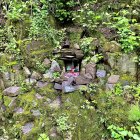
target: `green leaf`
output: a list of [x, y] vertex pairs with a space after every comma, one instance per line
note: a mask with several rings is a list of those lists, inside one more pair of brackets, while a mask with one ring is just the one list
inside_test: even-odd
[[133, 138], [136, 140], [140, 140], [140, 137], [136, 134], [134, 134]]
[[129, 130], [128, 135], [129, 137], [133, 137], [133, 133], [130, 131]]
[[138, 126], [136, 127], [140, 134], [140, 126]]
[[118, 133], [124, 136], [127, 136], [128, 132], [129, 131], [123, 130], [125, 131], [121, 131]]

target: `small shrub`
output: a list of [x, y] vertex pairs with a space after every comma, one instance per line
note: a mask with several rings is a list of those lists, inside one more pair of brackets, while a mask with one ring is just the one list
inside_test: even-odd
[[93, 48], [94, 47], [90, 44], [93, 42], [93, 38], [91, 37], [86, 37], [88, 38], [83, 38], [81, 42], [81, 48], [86, 56], [87, 55], [91, 52], [91, 51]]

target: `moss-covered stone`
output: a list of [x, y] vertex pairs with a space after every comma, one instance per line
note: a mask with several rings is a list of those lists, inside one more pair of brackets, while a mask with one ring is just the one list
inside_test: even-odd
[[80, 41], [81, 35], [83, 31], [81, 28], [74, 27], [66, 29], [68, 30], [69, 37], [71, 45], [72, 48], [75, 43], [79, 43]]

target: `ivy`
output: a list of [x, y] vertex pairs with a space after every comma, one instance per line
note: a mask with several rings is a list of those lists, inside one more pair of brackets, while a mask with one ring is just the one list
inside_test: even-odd
[[79, 11], [73, 13], [73, 20], [84, 27], [88, 27], [87, 28], [92, 30], [96, 30], [98, 25], [101, 23], [102, 19], [102, 16], [104, 16], [100, 13], [93, 11], [92, 7], [95, 2], [96, 4], [96, 1], [92, 1], [92, 4], [88, 3], [85, 3], [82, 8], [78, 10]]
[[48, 6], [46, 4], [42, 4], [44, 5], [40, 8], [41, 7], [37, 7], [34, 9], [33, 16], [31, 16], [31, 24], [30, 28], [29, 33], [30, 38], [34, 39], [41, 38], [39, 37], [43, 38], [48, 41], [53, 45], [57, 47], [59, 46], [59, 43], [62, 39], [64, 35], [63, 36], [63, 31], [61, 30], [57, 30], [55, 29], [49, 24], [48, 19], [49, 19]]
[[4, 8], [6, 11], [6, 16], [9, 20], [14, 21], [22, 20], [26, 18], [25, 17], [29, 14], [27, 14], [28, 7], [27, 9], [27, 4], [24, 2], [16, 0], [12, 0], [14, 1], [10, 1], [8, 9], [5, 5]]
[[136, 20], [134, 19], [128, 19], [127, 17], [123, 16], [119, 16], [119, 14], [115, 14], [115, 17], [114, 15], [113, 20], [112, 27], [117, 29], [117, 32], [120, 36], [119, 42], [121, 43], [122, 50], [127, 53], [130, 52], [131, 52], [137, 49], [139, 46], [140, 37], [136, 35], [137, 34], [133, 31], [131, 29], [132, 24], [130, 23], [136, 23]]
[[54, 0], [56, 1], [52, 0], [49, 0], [48, 3], [51, 8], [50, 9], [50, 13], [52, 13], [60, 22], [69, 21], [72, 19], [72, 15], [74, 7], [76, 7], [79, 3], [73, 0], [66, 0], [68, 1], [62, 0]]

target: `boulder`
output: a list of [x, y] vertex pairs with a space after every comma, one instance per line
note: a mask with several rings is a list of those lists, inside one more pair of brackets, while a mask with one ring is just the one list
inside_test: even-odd
[[62, 84], [62, 88], [66, 87], [64, 86], [68, 86], [72, 85], [75, 80], [74, 77], [71, 77], [66, 80], [68, 81], [63, 81]]
[[76, 90], [77, 90], [77, 86], [73, 86], [72, 85], [68, 86], [64, 86], [63, 88], [63, 92], [66, 93], [72, 92]]
[[82, 50], [74, 50], [74, 52], [76, 56], [77, 59], [82, 59], [84, 55]]
[[134, 53], [132, 54], [126, 54], [122, 53], [116, 54], [118, 53], [106, 53], [108, 58], [108, 62], [111, 68], [116, 70], [118, 71], [122, 74], [130, 74], [132, 76], [136, 76], [137, 70], [137, 66], [135, 62], [134, 63], [134, 58], [138, 56]]
[[106, 53], [108, 60], [107, 59], [108, 63], [112, 69], [116, 69], [117, 65], [117, 60], [119, 56], [119, 55], [115, 53], [111, 53], [110, 52]]
[[135, 56], [136, 57], [138, 56], [135, 54], [122, 54], [118, 59], [117, 65], [117, 69], [122, 73], [126, 73], [127, 74], [128, 73], [133, 76], [135, 76], [137, 72], [137, 66], [135, 62], [133, 61]]
[[36, 84], [37, 87], [40, 88], [46, 87], [48, 84], [48, 82], [46, 82], [38, 81]]
[[36, 79], [28, 78], [29, 79], [25, 79], [25, 83], [28, 84], [33, 85], [37, 83], [37, 80]]
[[80, 75], [85, 75], [86, 73], [86, 69], [85, 68], [81, 68]]
[[26, 77], [29, 77], [31, 74], [30, 70], [26, 67], [23, 67], [24, 73]]
[[19, 71], [21, 68], [20, 64], [17, 64], [13, 66], [13, 70], [15, 71]]
[[51, 63], [51, 61], [47, 58], [45, 58], [43, 62], [43, 66], [44, 64], [47, 68]]
[[13, 97], [19, 95], [21, 92], [21, 88], [16, 86], [11, 86], [13, 87], [6, 88], [3, 92], [4, 95], [7, 96]]
[[20, 107], [16, 108], [14, 110], [16, 114], [22, 114], [24, 111], [24, 109]]
[[38, 110], [31, 110], [33, 116], [37, 117], [41, 115], [41, 112]]
[[111, 75], [108, 79], [108, 84], [116, 84], [119, 80], [120, 76], [118, 75]]
[[62, 85], [57, 83], [55, 83], [54, 88], [54, 89], [58, 90], [62, 90]]
[[50, 70], [52, 72], [60, 72], [61, 70], [61, 69], [58, 63], [54, 60], [53, 59]]
[[69, 79], [68, 77], [68, 84], [71, 85], [72, 85], [75, 80], [74, 77], [70, 77]]
[[11, 77], [10, 72], [3, 72], [2, 74], [2, 78], [1, 79], [3, 80], [5, 88], [12, 86], [11, 85], [11, 78], [10, 80]]
[[35, 71], [34, 70], [31, 76], [32, 79], [40, 80], [42, 78], [41, 74]]
[[49, 71], [45, 74], [43, 74], [43, 79], [52, 79], [53, 77], [53, 73], [50, 71]]
[[87, 64], [85, 68], [86, 69], [86, 73], [89, 73], [92, 77], [92, 79], [95, 79], [96, 75], [96, 64], [92, 62], [91, 62]]
[[[57, 83], [62, 84], [63, 81], [68, 80], [63, 76], [56, 78], [53, 80]], [[65, 78], [65, 79], [64, 80], [64, 78]]]
[[121, 50], [121, 45], [115, 41], [110, 41], [112, 42], [105, 42], [103, 46], [103, 51], [106, 52], [120, 52]]
[[80, 46], [76, 43], [74, 45], [74, 49], [80, 50]]
[[108, 84], [107, 82], [106, 86], [106, 90], [114, 90], [114, 84]]
[[27, 123], [22, 127], [22, 130], [23, 134], [27, 134], [31, 131], [34, 126], [35, 125], [31, 122]]
[[71, 84], [67, 81], [63, 81], [62, 84], [62, 91], [65, 87], [66, 86], [70, 86]]
[[106, 71], [104, 70], [97, 70], [96, 75], [98, 78], [104, 78], [106, 75]]
[[86, 78], [83, 76], [79, 76], [75, 78], [76, 84], [79, 85], [85, 85], [90, 83], [92, 81], [90, 79]]
[[[16, 81], [16, 79], [18, 79], [18, 78], [16, 78], [17, 77], [20, 75], [12, 72], [10, 73], [10, 81], [11, 81], [11, 83], [14, 83]], [[16, 78], [16, 79], [15, 78]]]
[[85, 76], [84, 77], [88, 79], [92, 79], [92, 78], [91, 74], [87, 73], [83, 75]]

